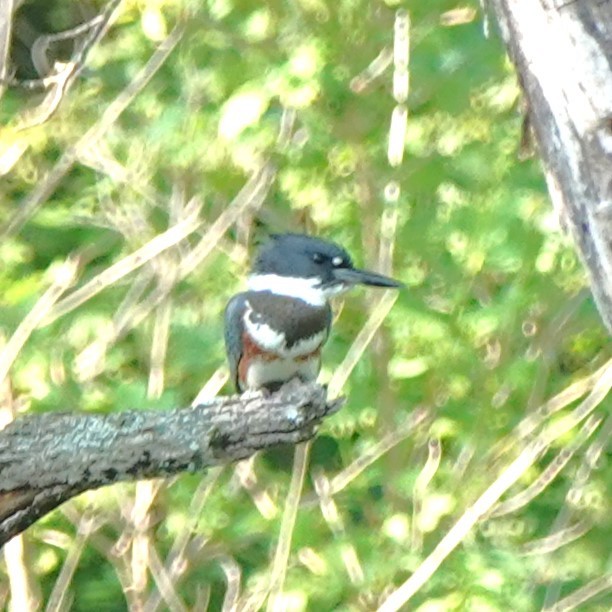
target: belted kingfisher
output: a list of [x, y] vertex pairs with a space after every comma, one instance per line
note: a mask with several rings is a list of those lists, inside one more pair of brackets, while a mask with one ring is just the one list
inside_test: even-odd
[[232, 297], [225, 310], [225, 341], [231, 377], [239, 392], [264, 388], [272, 392], [296, 376], [305, 382], [317, 379], [321, 363], [320, 351], [329, 334], [332, 318], [329, 299], [357, 284], [385, 287], [401, 287], [402, 283], [377, 273], [355, 269], [347, 252], [337, 244], [307, 235], [289, 233], [273, 235], [258, 253], [248, 279], [248, 290]]

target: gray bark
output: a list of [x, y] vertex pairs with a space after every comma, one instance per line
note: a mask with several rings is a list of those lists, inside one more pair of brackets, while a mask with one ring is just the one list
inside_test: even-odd
[[550, 195], [562, 221], [571, 234], [590, 277], [591, 290], [605, 325], [612, 333], [612, 0], [491, 0], [511, 58], [515, 64], [528, 105], [528, 116], [535, 133], [546, 174]]
[[2, 83], [9, 73], [9, 55], [11, 40], [11, 33], [13, 13], [15, 9], [15, 4], [14, 0], [3, 0], [0, 4], [0, 81], [0, 98], [4, 89]]
[[243, 459], [262, 449], [285, 443], [295, 444], [311, 438], [320, 420], [339, 408], [340, 401], [327, 402], [325, 389], [315, 384], [306, 385], [292, 381], [272, 396], [235, 396], [219, 398], [195, 407], [173, 410], [132, 410], [109, 414], [51, 413], [23, 417], [13, 422], [0, 433], [0, 546], [64, 501], [86, 490], [122, 481], [168, 476], [185, 471], [190, 472]]

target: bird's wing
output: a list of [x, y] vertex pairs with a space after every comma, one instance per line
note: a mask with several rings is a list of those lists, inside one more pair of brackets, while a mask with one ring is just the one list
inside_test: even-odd
[[326, 308], [326, 334], [325, 340], [326, 342], [329, 337], [333, 320], [333, 312], [331, 307], [329, 303], [327, 303]]
[[225, 310], [224, 323], [224, 333], [226, 352], [230, 370], [230, 377], [238, 392], [240, 392], [238, 377], [238, 370], [239, 364], [242, 354], [242, 337], [244, 329], [244, 325], [243, 316], [246, 309], [246, 298], [245, 293], [239, 293], [232, 298], [228, 303]]

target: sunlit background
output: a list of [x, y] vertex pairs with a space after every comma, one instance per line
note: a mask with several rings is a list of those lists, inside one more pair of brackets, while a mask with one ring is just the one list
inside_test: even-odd
[[[579, 380], [581, 393], [559, 403], [547, 422], [554, 425], [595, 382], [588, 378], [610, 358], [608, 339], [590, 295], [582, 267], [549, 202], [539, 162], [522, 128], [521, 97], [517, 80], [496, 33], [477, 3], [367, 1], [125, 0], [111, 18], [107, 33], [93, 46], [82, 74], [64, 88], [51, 84], [47, 90], [8, 87], [0, 107], [0, 343], [15, 350], [0, 352], [0, 419], [5, 423], [26, 413], [74, 410], [85, 412], [187, 406], [195, 399], [229, 392], [222, 339], [223, 309], [229, 297], [243, 287], [250, 254], [273, 231], [306, 231], [340, 242], [358, 264], [401, 278], [408, 287], [396, 295], [361, 289], [336, 302], [334, 331], [325, 349], [322, 380], [348, 399], [344, 409], [323, 424], [313, 446], [278, 610], [374, 610], [413, 573], [459, 518], [523, 448], [531, 432], [526, 426], [541, 404]], [[0, 604], [14, 612], [48, 606], [54, 610], [259, 609], [268, 588], [293, 462], [293, 449], [280, 449], [236, 466], [161, 482], [118, 485], [82, 495], [36, 523], [0, 565]], [[577, 427], [558, 438], [506, 495], [528, 494], [480, 521], [410, 600], [410, 610], [546, 610], [581, 587], [599, 585], [581, 611], [610, 609], [610, 477], [604, 449], [610, 426], [610, 400], [603, 400], [586, 428]], [[61, 74], [83, 35], [34, 41], [91, 20], [107, 6], [102, 2], [25, 0], [15, 14], [10, 76], [20, 81], [39, 78], [40, 62]], [[424, 415], [419, 427], [408, 427], [415, 413]], [[566, 463], [553, 463], [562, 450], [570, 453]], [[24, 342], [7, 344], [17, 329]], [[402, 61], [410, 43], [408, 72]]]

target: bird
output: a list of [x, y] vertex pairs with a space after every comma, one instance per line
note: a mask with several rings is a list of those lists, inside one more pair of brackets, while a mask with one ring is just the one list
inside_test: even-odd
[[272, 393], [294, 377], [306, 382], [316, 381], [321, 367], [321, 350], [329, 336], [332, 319], [331, 299], [357, 285], [400, 289], [402, 283], [392, 278], [371, 271], [355, 268], [347, 251], [336, 243], [306, 234], [284, 233], [272, 235], [256, 254], [248, 277], [247, 290], [231, 297], [225, 309], [224, 326], [224, 338], [231, 379], [239, 393], [263, 390]]

